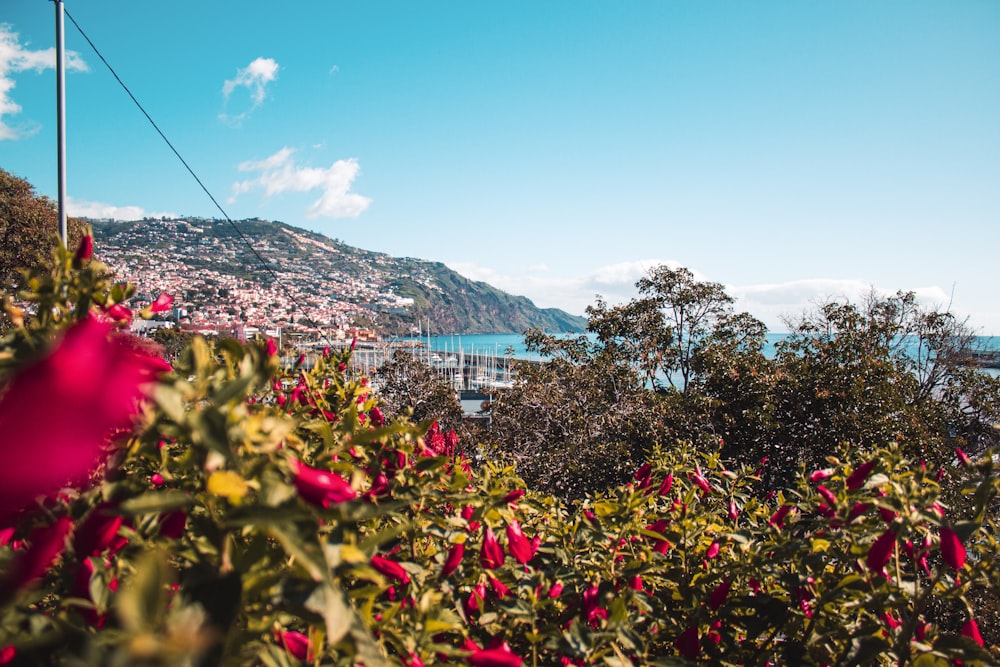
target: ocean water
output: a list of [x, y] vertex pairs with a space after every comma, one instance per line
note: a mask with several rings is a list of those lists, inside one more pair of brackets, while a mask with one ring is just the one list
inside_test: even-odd
[[[431, 350], [442, 354], [488, 355], [499, 357], [509, 356], [514, 359], [540, 359], [539, 353], [527, 351], [522, 334], [492, 334], [433, 336], [409, 340], [419, 340]], [[788, 334], [772, 333], [767, 335], [764, 351], [765, 355], [770, 358], [775, 355], [777, 344], [789, 336]], [[1000, 336], [981, 336], [976, 339], [977, 348], [984, 350], [1000, 350]], [[986, 373], [1000, 378], [1000, 369], [984, 369]]]

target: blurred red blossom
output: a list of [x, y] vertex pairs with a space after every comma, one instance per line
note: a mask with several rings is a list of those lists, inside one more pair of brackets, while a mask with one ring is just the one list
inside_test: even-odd
[[112, 324], [88, 316], [70, 327], [48, 355], [15, 373], [0, 393], [0, 516], [12, 513], [30, 503], [36, 496], [54, 491], [66, 484], [83, 484], [100, 463], [109, 435], [130, 426], [148, 384], [157, 372], [170, 370], [169, 365], [140, 346], [133, 337], [114, 333]]

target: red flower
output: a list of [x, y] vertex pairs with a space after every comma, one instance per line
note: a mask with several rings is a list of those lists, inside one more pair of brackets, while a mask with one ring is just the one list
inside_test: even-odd
[[966, 560], [966, 552], [965, 548], [957, 534], [950, 527], [942, 526], [940, 529], [940, 534], [941, 554], [944, 561], [951, 567], [956, 570], [962, 569]]
[[73, 539], [73, 549], [78, 560], [99, 555], [110, 546], [123, 522], [123, 517], [115, 513], [110, 503], [102, 503], [94, 508], [76, 530]]
[[534, 556], [538, 547], [538, 542], [533, 542], [528, 540], [522, 531], [518, 521], [514, 520], [506, 526], [506, 532], [509, 551], [514, 558], [522, 565], [527, 564]]
[[607, 618], [607, 610], [600, 608], [598, 599], [599, 589], [598, 585], [593, 585], [583, 592], [582, 601], [583, 612], [587, 620], [593, 626], [598, 619], [603, 618]]
[[669, 493], [670, 489], [671, 490], [673, 479], [672, 473], [668, 473], [663, 480], [658, 490], [658, 496], [662, 497]]
[[718, 554], [720, 550], [720, 545], [718, 541], [714, 541], [710, 546], [706, 553], [706, 559], [714, 559]]
[[517, 489], [510, 492], [505, 496], [504, 501], [506, 504], [514, 503], [518, 500], [525, 495], [525, 490], [521, 489]]
[[373, 406], [369, 412], [370, 419], [373, 426], [377, 427], [381, 427], [384, 423], [384, 416], [382, 412], [378, 406]]
[[266, 343], [266, 352], [269, 357], [275, 357], [278, 353], [278, 349], [276, 344], [273, 339], [269, 338]]
[[[11, 513], [28, 504], [37, 496], [51, 492], [66, 484], [82, 484], [97, 466], [102, 456], [109, 433], [129, 427], [147, 385], [158, 371], [169, 370], [167, 363], [139, 348], [133, 337], [112, 333], [112, 324], [87, 317], [73, 325], [50, 353], [39, 361], [20, 370], [7, 385], [0, 399], [0, 516]], [[57, 418], [53, 418], [52, 409], [58, 409]]]
[[463, 559], [465, 547], [464, 543], [456, 543], [450, 549], [442, 570], [442, 576], [447, 576], [455, 571]]
[[552, 599], [558, 598], [561, 594], [563, 590], [563, 586], [561, 582], [557, 582], [553, 584], [548, 593], [548, 597]]
[[467, 657], [468, 663], [474, 667], [521, 667], [522, 663], [522, 659], [512, 651], [506, 643], [502, 643], [499, 647], [493, 648], [475, 650], [472, 654]]
[[408, 574], [400, 564], [396, 562], [374, 554], [370, 559], [370, 563], [376, 571], [391, 579], [397, 580], [405, 584], [410, 582], [410, 578]]
[[735, 502], [731, 500], [728, 507], [728, 516], [732, 521], [736, 521], [739, 515], [739, 510]]
[[691, 476], [692, 481], [705, 493], [707, 494], [711, 492], [712, 488], [709, 482], [703, 475], [699, 465], [694, 475]]
[[835, 495], [828, 489], [822, 485], [817, 485], [817, 491], [823, 498], [829, 506], [834, 507], [837, 503], [837, 499]]
[[859, 488], [865, 483], [875, 464], [875, 459], [859, 466], [846, 480], [846, 485], [848, 489], [855, 490]]
[[292, 656], [299, 660], [312, 660], [312, 654], [310, 642], [307, 636], [298, 632], [292, 631], [276, 630], [275, 635], [276, 639], [281, 646]]
[[712, 611], [717, 610], [725, 601], [731, 589], [731, 581], [727, 578], [722, 581], [713, 591], [710, 595], [709, 600], [709, 606]]
[[495, 577], [488, 577], [490, 585], [497, 597], [501, 599], [510, 593], [510, 591], [508, 587]]
[[867, 557], [867, 564], [870, 570], [881, 573], [891, 557], [895, 544], [895, 533], [891, 530], [887, 530], [873, 543], [869, 550]]
[[700, 648], [699, 636], [697, 627], [689, 627], [676, 638], [675, 645], [676, 649], [681, 656], [692, 661], [697, 660], [699, 654]]
[[417, 653], [413, 652], [409, 652], [409, 659], [404, 658], [403, 662], [406, 667], [425, 667], [425, 664]]
[[974, 618], [969, 618], [960, 630], [962, 635], [971, 639], [976, 642], [980, 646], [984, 646], [984, 641], [980, 633], [977, 623]]
[[495, 569], [501, 567], [505, 558], [505, 554], [494, 533], [491, 528], [486, 527], [480, 554], [480, 562], [484, 569]]
[[160, 523], [159, 536], [171, 539], [179, 539], [183, 534], [186, 527], [187, 520], [187, 516], [183, 510], [175, 510], [161, 516]]
[[308, 503], [325, 508], [331, 505], [355, 499], [357, 495], [349, 483], [336, 473], [309, 467], [293, 459], [290, 464], [295, 477], [294, 484], [301, 497]]
[[157, 297], [157, 299], [150, 305], [149, 310], [154, 313], [167, 311], [171, 309], [173, 301], [172, 296], [164, 293]]
[[75, 259], [80, 260], [86, 260], [91, 258], [93, 253], [93, 239], [92, 235], [88, 234], [81, 237], [78, 247], [75, 253]]
[[5, 567], [5, 571], [0, 579], [0, 598], [29, 586], [42, 577], [64, 550], [66, 538], [73, 526], [72, 520], [65, 516], [58, 519], [53, 524], [34, 529], [29, 539], [30, 546], [24, 551], [18, 553]]
[[638, 483], [640, 489], [644, 488], [649, 485], [652, 466], [647, 462], [642, 465], [634, 474], [634, 478]]
[[793, 508], [791, 505], [786, 504], [777, 509], [769, 519], [769, 524], [779, 529], [783, 528], [784, 520]]
[[124, 322], [130, 322], [133, 316], [132, 311], [121, 303], [112, 305], [112, 306], [106, 310], [108, 316], [117, 321]]

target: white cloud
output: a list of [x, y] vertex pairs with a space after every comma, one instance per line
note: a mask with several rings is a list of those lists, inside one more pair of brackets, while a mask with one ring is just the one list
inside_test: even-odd
[[[466, 262], [448, 263], [449, 267], [470, 279], [483, 281], [512, 294], [526, 296], [541, 308], [556, 307], [573, 314], [583, 315], [588, 305], [594, 305], [599, 294], [609, 306], [625, 303], [638, 295], [634, 284], [654, 266], [664, 264], [676, 268], [683, 265], [677, 261], [648, 259], [620, 263], [599, 267], [583, 275], [561, 276], [535, 267], [516, 274], [505, 274], [488, 267]], [[859, 279], [805, 279], [773, 284], [727, 285], [726, 290], [736, 301], [737, 310], [747, 311], [764, 322], [771, 332], [787, 331], [785, 320], [794, 319], [828, 301], [848, 299], [857, 302], [873, 290], [882, 295], [893, 295], [898, 288], [881, 288]], [[915, 293], [920, 304], [927, 308], [943, 309], [948, 307], [949, 298], [945, 290], [935, 286], [914, 288], [900, 288]], [[697, 280], [711, 280], [711, 277], [692, 269]]]
[[[798, 319], [802, 314], [830, 301], [860, 301], [873, 290], [878, 294], [888, 296], [896, 293], [897, 289], [882, 288], [865, 281], [854, 279], [805, 279], [780, 283], [737, 286], [727, 285], [727, 292], [736, 299], [736, 307], [751, 313], [760, 319], [773, 331], [783, 331], [787, 329], [785, 321]], [[901, 288], [914, 292], [920, 305], [928, 309], [948, 308], [948, 295], [941, 287]]]
[[273, 155], [260, 161], [248, 161], [239, 165], [239, 171], [260, 173], [259, 177], [234, 183], [232, 202], [239, 194], [262, 188], [265, 198], [287, 192], [309, 192], [315, 190], [321, 191], [320, 197], [309, 206], [306, 212], [308, 218], [326, 217], [331, 218], [356, 218], [367, 209], [373, 201], [369, 198], [349, 191], [360, 170], [360, 166], [356, 159], [337, 160], [328, 169], [297, 165], [292, 158], [294, 149], [285, 147]]
[[140, 207], [134, 206], [118, 206], [97, 202], [88, 201], [67, 197], [67, 215], [74, 217], [84, 217], [96, 219], [110, 219], [128, 221], [139, 220], [146, 217], [159, 218], [175, 218], [179, 217], [174, 213], [149, 213]]
[[232, 95], [237, 88], [246, 88], [250, 97], [251, 104], [250, 108], [236, 115], [230, 115], [225, 112], [220, 114], [220, 119], [231, 124], [238, 124], [265, 101], [267, 93], [267, 85], [277, 79], [279, 67], [275, 59], [258, 57], [245, 68], [239, 69], [235, 78], [224, 82], [222, 91], [225, 104], [228, 105]]
[[[33, 51], [20, 44], [19, 37], [8, 24], [0, 24], [0, 140], [21, 138], [37, 131], [37, 126], [16, 128], [8, 125], [3, 116], [17, 115], [23, 109], [12, 99], [11, 92], [15, 86], [14, 74], [30, 70], [40, 73], [46, 69], [54, 68], [56, 63], [56, 54], [54, 48]], [[66, 51], [65, 70], [87, 71], [88, 67], [79, 55], [72, 51]]]

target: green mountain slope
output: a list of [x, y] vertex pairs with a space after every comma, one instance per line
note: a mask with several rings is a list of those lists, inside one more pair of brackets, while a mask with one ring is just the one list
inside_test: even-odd
[[177, 274], [189, 276], [193, 284], [182, 286], [188, 299], [210, 299], [219, 294], [219, 284], [230, 284], [225, 277], [273, 287], [276, 280], [294, 296], [294, 302], [310, 304], [335, 301], [366, 309], [371, 321], [386, 333], [402, 333], [419, 322], [429, 322], [433, 331], [444, 333], [519, 333], [534, 326], [550, 332], [583, 331], [587, 320], [556, 309], [539, 309], [526, 297], [510, 295], [483, 282], [471, 281], [438, 262], [396, 257], [352, 247], [323, 235], [282, 223], [255, 219], [238, 221], [235, 228], [226, 221], [185, 217], [177, 220], [147, 220], [128, 222], [92, 221], [99, 255], [113, 267], [127, 267], [133, 274], [156, 276], [164, 274], [168, 267]]

